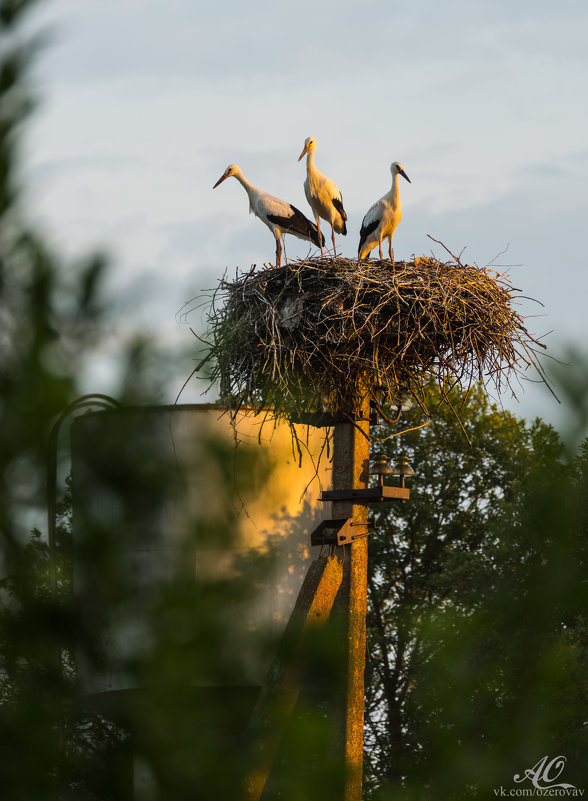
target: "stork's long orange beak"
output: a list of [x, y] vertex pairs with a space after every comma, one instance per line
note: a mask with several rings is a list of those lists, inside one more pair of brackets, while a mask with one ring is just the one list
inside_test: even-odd
[[219, 186], [228, 176], [229, 175], [225, 172], [214, 185], [213, 188], [213, 189]]
[[309, 148], [306, 144], [300, 155], [298, 159], [299, 162], [308, 151]]

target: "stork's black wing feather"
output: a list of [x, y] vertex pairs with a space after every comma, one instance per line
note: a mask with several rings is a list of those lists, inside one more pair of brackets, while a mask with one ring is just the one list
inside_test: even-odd
[[343, 205], [342, 198], [337, 198], [333, 197], [332, 200], [333, 205], [341, 216], [343, 222], [342, 227], [341, 234], [346, 235], [347, 231], [345, 222], [347, 219], [347, 215], [344, 209]]
[[292, 216], [285, 217], [268, 213], [267, 217], [270, 221], [280, 227], [282, 231], [291, 233], [300, 237], [309, 239], [318, 247], [324, 246], [324, 237], [321, 231], [320, 238], [322, 242], [319, 239], [319, 233], [316, 225], [306, 218], [302, 212], [290, 204], [289, 206], [292, 211]]
[[361, 250], [368, 237], [373, 231], [377, 229], [378, 225], [380, 224], [380, 220], [376, 219], [366, 225], [362, 224], [360, 232], [360, 239], [358, 248], [358, 252]]

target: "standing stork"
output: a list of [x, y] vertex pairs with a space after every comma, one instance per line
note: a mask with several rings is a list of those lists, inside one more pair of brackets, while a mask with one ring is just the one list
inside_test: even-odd
[[[341, 192], [335, 183], [317, 169], [314, 164], [314, 152], [316, 148], [316, 139], [311, 136], [306, 139], [304, 147], [299, 157], [298, 162], [307, 154], [307, 174], [304, 184], [306, 198], [313, 211], [319, 233], [320, 229], [319, 217], [330, 223], [332, 231], [333, 253], [336, 257], [335, 242], [335, 232], [346, 235], [347, 231], [346, 226], [347, 215], [343, 207]], [[321, 245], [321, 256], [323, 251]]]
[[321, 249], [324, 244], [324, 239], [317, 227], [292, 205], [255, 187], [247, 181], [238, 165], [231, 164], [212, 188], [214, 189], [229, 177], [235, 177], [241, 184], [247, 193], [249, 199], [250, 213], [254, 214], [270, 228], [276, 240], [276, 267], [281, 267], [282, 236], [288, 233], [302, 239], [308, 239]]
[[360, 232], [360, 239], [358, 249], [358, 259], [366, 259], [372, 250], [378, 245], [380, 259], [382, 259], [382, 240], [388, 239], [390, 259], [394, 263], [392, 239], [396, 228], [402, 217], [402, 206], [399, 198], [398, 175], [402, 175], [407, 181], [411, 183], [400, 162], [393, 162], [390, 168], [392, 176], [392, 186], [389, 192], [377, 201], [368, 211], [364, 217]]

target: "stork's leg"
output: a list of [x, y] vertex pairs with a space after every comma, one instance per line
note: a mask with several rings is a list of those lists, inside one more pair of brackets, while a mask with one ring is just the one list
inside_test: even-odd
[[281, 237], [277, 236], [279, 237], [276, 237], [276, 247], [275, 266], [280, 268], [281, 264], [281, 253], [282, 249], [281, 242]]
[[333, 256], [336, 257], [335, 235], [334, 225], [335, 224], [331, 223], [332, 233], [333, 252]]
[[287, 264], [287, 255], [285, 247], [285, 236], [284, 237], [283, 235], [282, 240], [283, 253], [285, 261]]
[[382, 247], [381, 238], [378, 244], [379, 246], [379, 254], [380, 260], [384, 260], [383, 259]]
[[389, 242], [389, 253], [392, 264], [394, 264], [394, 252], [392, 246], [392, 239], [390, 236], [388, 240]]
[[322, 238], [320, 228], [319, 216], [315, 214], [315, 218], [318, 232], [318, 236], [321, 254], [321, 258], [323, 255], [323, 251]]

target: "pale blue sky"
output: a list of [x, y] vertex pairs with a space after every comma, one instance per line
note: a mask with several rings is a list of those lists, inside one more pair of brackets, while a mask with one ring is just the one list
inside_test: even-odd
[[[62, 251], [72, 255], [103, 246], [112, 254], [111, 291], [134, 288], [134, 303], [123, 312], [95, 372], [96, 383], [107, 379], [103, 364], [134, 326], [147, 327], [168, 343], [189, 341], [190, 331], [175, 320], [176, 311], [200, 287], [212, 287], [225, 270], [273, 259], [274, 241], [264, 224], [248, 215], [247, 196], [234, 180], [213, 191], [211, 187], [229, 163], [237, 162], [252, 183], [293, 203], [309, 215], [303, 192], [304, 164], [296, 162], [307, 135], [317, 137], [316, 165], [340, 185], [349, 219], [349, 235], [338, 240], [343, 255], [355, 256], [362, 214], [390, 185], [389, 162], [401, 160], [412, 183], [401, 183], [404, 218], [395, 235], [396, 258], [444, 252], [425, 236], [430, 233], [471, 263], [486, 264], [508, 247], [496, 264], [509, 265], [514, 285], [545, 304], [544, 316], [528, 321], [534, 336], [554, 330], [546, 340], [556, 350], [562, 342], [586, 342], [588, 281], [585, 270], [588, 160], [588, 4], [583, 0], [536, 0], [368, 2], [201, 2], [172, 0], [44, 0], [34, 16], [35, 27], [50, 27], [53, 39], [37, 64], [37, 85], [42, 101], [27, 135], [24, 164], [30, 200], [36, 216]], [[533, 388], [520, 394], [520, 407], [505, 396], [504, 404], [519, 414], [553, 416], [556, 410]], [[288, 237], [286, 247], [289, 258], [306, 255], [307, 245]], [[169, 390], [173, 399], [191, 365], [178, 365], [178, 383]], [[534, 315], [542, 310], [525, 302], [521, 310]]]

